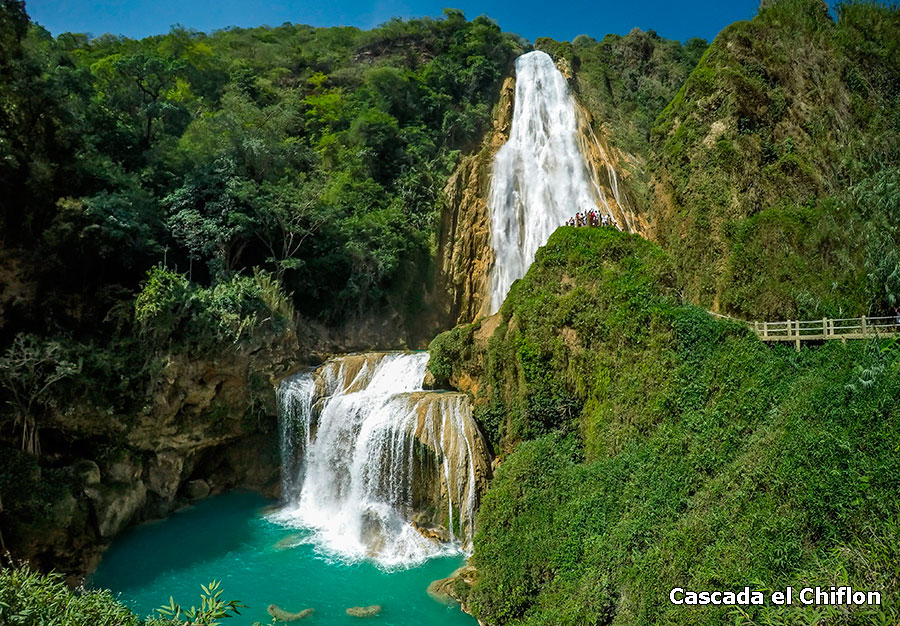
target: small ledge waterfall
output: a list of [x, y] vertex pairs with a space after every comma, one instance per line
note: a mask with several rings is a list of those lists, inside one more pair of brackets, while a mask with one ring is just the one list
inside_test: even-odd
[[490, 315], [498, 311], [513, 282], [524, 276], [539, 247], [545, 244], [551, 234], [569, 218], [579, 212], [598, 210], [598, 200], [604, 213], [610, 213], [602, 192], [593, 180], [578, 145], [578, 124], [575, 102], [565, 79], [545, 52], [535, 51], [520, 56], [516, 61], [516, 86], [513, 117], [509, 140], [503, 145], [494, 158], [489, 205], [494, 261], [489, 280]]
[[471, 548], [475, 510], [490, 474], [490, 458], [486, 444], [471, 415], [468, 397], [461, 393], [431, 392], [422, 390], [428, 353], [372, 353], [334, 358], [316, 370], [286, 379], [278, 389], [282, 446], [283, 508], [273, 515], [274, 520], [310, 531], [306, 538], [331, 557], [349, 561], [369, 558], [386, 568], [411, 566], [435, 555]]

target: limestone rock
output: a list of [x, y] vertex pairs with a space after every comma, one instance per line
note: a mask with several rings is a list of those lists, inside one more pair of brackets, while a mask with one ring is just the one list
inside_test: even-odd
[[185, 462], [185, 455], [169, 450], [156, 453], [148, 464], [145, 482], [149, 491], [157, 495], [164, 500], [171, 500], [176, 494], [180, 484]]
[[85, 492], [93, 503], [100, 535], [106, 539], [117, 534], [129, 524], [146, 501], [146, 486], [141, 482], [131, 484], [123, 483], [117, 483], [110, 485], [98, 485], [86, 488]]
[[99, 467], [94, 461], [88, 460], [80, 460], [75, 464], [74, 469], [75, 473], [80, 479], [83, 485], [87, 487], [99, 484], [101, 480], [101, 475]]
[[645, 236], [649, 228], [647, 220], [634, 210], [635, 204], [628, 196], [627, 184], [623, 184], [627, 179], [627, 175], [638, 158], [613, 149], [610, 145], [602, 128], [594, 131], [592, 116], [584, 106], [576, 100], [576, 115], [578, 126], [577, 140], [595, 185], [595, 201], [601, 209], [608, 208], [620, 227], [630, 232], [634, 232]]
[[314, 613], [314, 609], [310, 607], [299, 612], [293, 613], [286, 611], [274, 604], [270, 604], [267, 608], [267, 611], [275, 620], [287, 622], [299, 621], [308, 617]]
[[190, 500], [199, 500], [207, 497], [210, 493], [210, 485], [204, 480], [200, 479], [197, 479], [186, 482], [184, 490], [185, 494]]
[[[154, 375], [140, 408], [126, 414], [76, 398], [50, 411], [44, 422], [56, 435], [43, 446], [53, 468], [61, 468], [70, 487], [68, 495], [55, 497], [41, 522], [48, 522], [38, 528], [34, 520], [22, 521], [23, 532], [5, 532], [5, 546], [16, 559], [30, 560], [37, 568], [69, 572], [74, 579], [91, 570], [108, 540], [134, 522], [166, 515], [182, 502], [178, 496], [186, 491], [185, 478], [202, 476], [210, 489], [222, 490], [241, 485], [277, 491], [278, 462], [271, 462], [269, 450], [277, 448], [276, 407], [274, 389], [280, 377], [306, 359], [293, 329], [279, 334], [263, 336], [219, 355], [170, 354], [162, 372]], [[25, 465], [33, 476], [22, 476], [25, 482], [39, 483], [42, 479], [39, 465]], [[214, 471], [227, 464], [227, 471]]]
[[433, 541], [440, 543], [445, 543], [449, 542], [451, 538], [449, 532], [446, 528], [429, 524], [418, 523], [415, 519], [410, 523], [414, 529], [424, 537]]
[[102, 475], [106, 483], [131, 483], [140, 479], [143, 472], [143, 466], [140, 460], [135, 458], [130, 452], [124, 451], [113, 461], [104, 468]]
[[[469, 399], [466, 394], [438, 392], [415, 392], [410, 394], [409, 401], [415, 407], [417, 419], [412, 435], [431, 454], [423, 455], [417, 483], [413, 485], [413, 505], [419, 512], [430, 511], [428, 515], [413, 516], [413, 526], [426, 537], [439, 541], [448, 541], [451, 535], [442, 525], [452, 517], [446, 503], [454, 502], [453, 520], [457, 536], [467, 548], [474, 533], [474, 514], [491, 477], [491, 456], [488, 444], [472, 416]], [[441, 458], [440, 465], [428, 461]]]
[[354, 617], [363, 618], [374, 617], [381, 613], [382, 609], [381, 605], [370, 605], [372, 606], [356, 607], [351, 607], [346, 609], [347, 615]]
[[464, 611], [468, 612], [461, 596], [460, 591], [475, 584], [477, 573], [476, 569], [470, 565], [466, 565], [456, 570], [449, 577], [431, 582], [427, 589], [428, 595], [437, 601], [446, 604], [451, 604], [455, 602], [460, 602]]
[[500, 147], [508, 140], [512, 122], [515, 81], [513, 77], [507, 77], [502, 85], [498, 102], [495, 108], [493, 126], [478, 153], [462, 159], [446, 185], [447, 208], [443, 213], [438, 253], [439, 275], [437, 290], [438, 306], [443, 309], [452, 324], [470, 322], [485, 313], [488, 305], [488, 272], [493, 260], [488, 203], [493, 159]]

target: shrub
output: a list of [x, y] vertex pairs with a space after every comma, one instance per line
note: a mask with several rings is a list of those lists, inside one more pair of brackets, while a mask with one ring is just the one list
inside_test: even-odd
[[196, 349], [204, 351], [238, 344], [256, 332], [278, 333], [286, 330], [293, 323], [294, 313], [289, 297], [285, 295], [277, 281], [267, 272], [255, 269], [252, 276], [235, 275], [230, 279], [207, 288], [190, 283], [185, 276], [161, 267], [155, 267], [150, 271], [142, 289], [135, 300], [135, 317], [140, 333], [158, 347], [167, 346], [174, 349]]

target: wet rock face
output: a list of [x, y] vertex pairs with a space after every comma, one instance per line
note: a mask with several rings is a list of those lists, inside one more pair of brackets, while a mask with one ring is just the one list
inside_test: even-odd
[[[35, 522], [0, 512], [0, 533], [13, 558], [30, 560], [37, 568], [67, 572], [73, 581], [93, 568], [106, 544], [128, 526], [149, 519], [162, 517], [190, 502], [238, 486], [258, 489], [271, 498], [279, 494], [279, 462], [274, 383], [297, 359], [298, 346], [292, 334], [218, 358], [193, 359], [188, 355], [171, 355], [148, 396], [145, 408], [138, 415], [110, 415], [88, 407], [72, 406], [55, 416], [52, 425], [56, 447], [52, 452], [52, 469], [34, 465], [35, 476], [22, 478], [30, 485], [52, 484], [50, 514]], [[4, 493], [8, 511], [13, 498]]]
[[490, 190], [491, 166], [497, 151], [508, 140], [512, 120], [515, 79], [509, 76], [503, 83], [495, 110], [493, 126], [478, 154], [464, 157], [445, 187], [447, 206], [443, 214], [438, 255], [439, 265], [439, 278], [437, 288], [437, 304], [451, 326], [472, 321], [488, 307], [488, 272], [493, 261], [491, 243], [490, 218], [487, 203]]
[[[487, 443], [471, 415], [468, 395], [456, 393], [436, 392], [419, 392], [411, 395], [410, 401], [416, 407], [417, 419], [412, 435], [428, 450], [441, 459], [440, 465], [435, 465], [428, 488], [430, 496], [430, 507], [418, 506], [418, 517], [413, 517], [413, 528], [428, 538], [439, 540], [447, 530], [445, 524], [452, 524], [455, 532], [466, 546], [474, 532], [474, 516], [491, 476], [491, 454]], [[449, 415], [458, 417], [455, 421], [445, 417]], [[452, 502], [454, 507], [453, 512], [448, 505]]]
[[347, 548], [356, 557], [362, 552], [377, 560], [400, 554], [402, 559], [442, 549], [434, 544], [457, 540], [469, 549], [474, 533], [475, 512], [491, 476], [491, 450], [475, 422], [467, 394], [422, 390], [427, 353], [397, 353], [350, 355], [333, 358], [314, 371], [306, 371], [283, 382], [278, 392], [281, 407], [283, 490], [286, 500], [316, 519], [338, 519], [342, 533], [360, 540]]
[[[513, 119], [516, 81], [511, 75], [503, 83], [494, 112], [493, 125], [479, 152], [462, 159], [445, 187], [447, 204], [443, 213], [438, 254], [439, 270], [435, 303], [446, 321], [445, 326], [468, 323], [490, 314], [489, 273], [494, 261], [489, 200], [495, 155], [509, 139]], [[647, 220], [635, 210], [636, 204], [628, 195], [627, 173], [637, 165], [634, 158], [612, 147], [601, 127], [595, 130], [591, 113], [576, 100], [576, 113], [578, 125], [577, 143], [586, 163], [594, 189], [595, 204], [602, 209], [608, 209], [618, 223], [631, 232], [645, 234], [648, 229]], [[560, 70], [570, 83], [574, 78], [574, 72], [567, 62], [561, 60]]]
[[639, 164], [637, 158], [627, 155], [611, 146], [607, 136], [602, 128], [595, 130], [592, 116], [585, 106], [576, 100], [576, 113], [578, 124], [578, 143], [595, 185], [595, 195], [597, 206], [608, 209], [618, 225], [627, 231], [646, 236], [649, 230], [649, 224], [645, 216], [636, 210], [637, 204], [630, 198], [628, 190], [629, 171]]

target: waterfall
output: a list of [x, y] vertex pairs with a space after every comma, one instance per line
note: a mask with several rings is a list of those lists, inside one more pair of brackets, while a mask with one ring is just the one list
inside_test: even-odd
[[[524, 276], [538, 248], [546, 243], [553, 231], [578, 212], [597, 210], [596, 192], [577, 142], [578, 127], [574, 99], [563, 76], [546, 53], [535, 50], [516, 59], [516, 87], [513, 117], [509, 140], [497, 153], [494, 159], [489, 205], [494, 261], [490, 276], [490, 314], [496, 313], [514, 281]], [[608, 206], [602, 212], [609, 213]]]
[[283, 507], [272, 517], [279, 522], [308, 530], [307, 539], [329, 557], [350, 561], [368, 558], [386, 568], [410, 566], [433, 556], [471, 547], [477, 501], [491, 467], [486, 445], [472, 417], [468, 398], [465, 394], [423, 391], [422, 386], [428, 353], [377, 353], [334, 358], [315, 371], [302, 373], [281, 383], [278, 392], [282, 443]]

